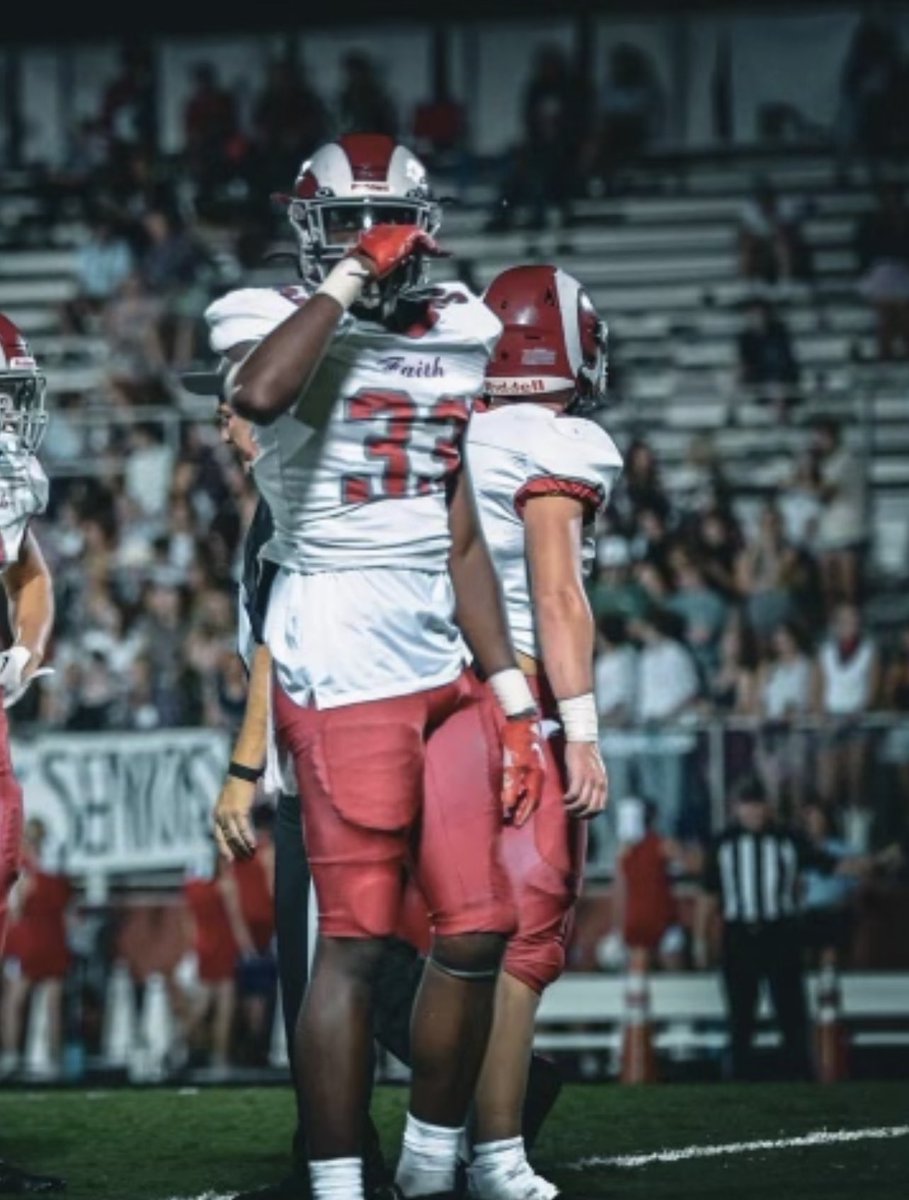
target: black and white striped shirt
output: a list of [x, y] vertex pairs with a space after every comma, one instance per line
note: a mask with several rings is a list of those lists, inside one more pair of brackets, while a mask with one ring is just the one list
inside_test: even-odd
[[723, 916], [726, 921], [751, 923], [772, 922], [795, 916], [798, 910], [798, 885], [801, 872], [809, 867], [830, 874], [837, 866], [836, 860], [822, 850], [813, 846], [804, 836], [783, 826], [769, 825], [760, 832], [754, 833], [734, 824], [715, 839], [708, 853], [703, 879], [703, 889], [720, 897]]

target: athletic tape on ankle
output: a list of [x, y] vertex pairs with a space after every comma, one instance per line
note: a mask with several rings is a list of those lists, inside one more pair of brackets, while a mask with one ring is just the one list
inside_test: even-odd
[[594, 694], [590, 692], [576, 697], [558, 701], [557, 705], [566, 740], [570, 742], [598, 742], [598, 719]]
[[510, 668], [497, 672], [489, 677], [488, 682], [505, 714], [510, 717], [536, 711], [536, 704], [525, 676], [518, 668]]
[[358, 300], [369, 277], [367, 271], [361, 263], [350, 257], [345, 257], [336, 264], [327, 277], [317, 289], [315, 295], [327, 295], [337, 301], [345, 311]]

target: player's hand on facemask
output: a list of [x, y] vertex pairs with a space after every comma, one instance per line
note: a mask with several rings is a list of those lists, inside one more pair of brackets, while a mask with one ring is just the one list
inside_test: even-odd
[[213, 816], [216, 841], [222, 854], [228, 861], [249, 858], [255, 853], [256, 841], [250, 817], [256, 793], [256, 784], [228, 775], [215, 805]]
[[448, 252], [442, 250], [428, 233], [416, 225], [379, 224], [361, 233], [349, 253], [363, 259], [367, 268], [375, 279], [383, 279], [417, 253], [434, 257], [447, 256]]
[[540, 803], [545, 775], [544, 741], [539, 719], [536, 714], [507, 718], [502, 733], [504, 774], [502, 792], [502, 806], [506, 821], [520, 827], [527, 821]]
[[27, 647], [16, 644], [0, 654], [0, 687], [4, 692], [12, 694], [18, 691], [31, 674], [32, 662], [32, 653]]
[[565, 810], [573, 817], [586, 819], [592, 818], [604, 810], [608, 802], [608, 778], [598, 745], [594, 742], [567, 742], [565, 748], [565, 762], [567, 777], [567, 786], [564, 796]]

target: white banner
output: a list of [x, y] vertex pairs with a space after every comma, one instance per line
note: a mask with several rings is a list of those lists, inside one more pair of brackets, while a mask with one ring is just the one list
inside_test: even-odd
[[12, 740], [13, 764], [24, 791], [26, 816], [42, 817], [48, 827], [51, 845], [67, 873], [115, 873], [187, 868], [210, 852], [210, 814], [227, 766], [229, 749], [225, 734], [203, 729], [123, 733], [46, 735], [29, 742]]

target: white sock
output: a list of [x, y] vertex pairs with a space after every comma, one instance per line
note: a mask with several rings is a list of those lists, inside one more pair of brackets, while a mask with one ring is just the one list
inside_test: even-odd
[[431, 1125], [417, 1120], [408, 1112], [405, 1127], [402, 1152], [398, 1165], [395, 1182], [405, 1197], [414, 1197], [449, 1191], [454, 1188], [459, 1144], [463, 1130]]
[[468, 1168], [469, 1194], [482, 1200], [510, 1200], [517, 1197], [533, 1197], [537, 1200], [550, 1200], [558, 1194], [557, 1188], [535, 1173], [527, 1160], [523, 1138], [517, 1137], [474, 1145], [474, 1157]]
[[310, 1161], [309, 1168], [313, 1200], [364, 1200], [362, 1177], [362, 1159], [357, 1157]]

